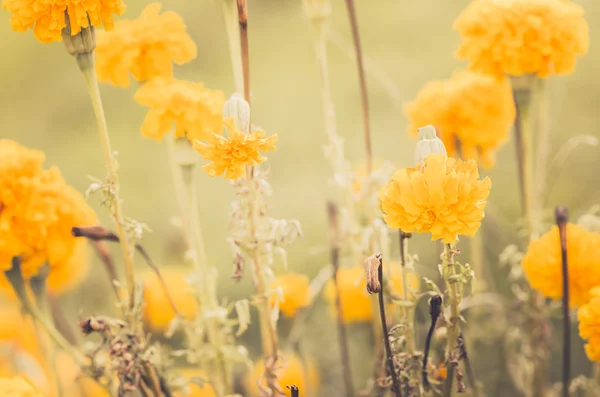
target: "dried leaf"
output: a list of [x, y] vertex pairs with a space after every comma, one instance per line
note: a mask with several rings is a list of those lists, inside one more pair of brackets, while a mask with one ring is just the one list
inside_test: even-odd
[[238, 323], [239, 325], [238, 329], [236, 333], [236, 337], [241, 336], [248, 328], [249, 324], [251, 324], [250, 308], [248, 299], [244, 299], [235, 302], [235, 308], [238, 319]]

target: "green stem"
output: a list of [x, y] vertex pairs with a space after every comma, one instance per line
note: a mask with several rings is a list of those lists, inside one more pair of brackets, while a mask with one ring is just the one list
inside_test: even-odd
[[460, 305], [462, 298], [459, 283], [455, 276], [457, 277], [455, 259], [455, 254], [453, 244], [444, 244], [444, 249], [442, 255], [442, 266], [445, 284], [448, 292], [450, 307], [450, 316], [447, 323], [446, 367], [448, 372], [444, 389], [444, 397], [451, 397], [454, 374], [453, 353], [457, 346], [457, 342], [460, 331]]
[[236, 0], [221, 0], [222, 4], [229, 46], [230, 56], [236, 91], [242, 93], [244, 88], [242, 62], [240, 47], [241, 47], [237, 5]]
[[[85, 78], [96, 117], [100, 137], [107, 171], [107, 182], [109, 186], [109, 193], [111, 196], [110, 207], [117, 235], [119, 238], [125, 265], [125, 270], [130, 302], [130, 308], [134, 308], [135, 300], [134, 251], [129, 241], [125, 228], [125, 224], [121, 201], [119, 195], [119, 185], [117, 173], [117, 163], [113, 155], [101, 98], [95, 71], [94, 66], [94, 57], [93, 53], [85, 53], [77, 57], [78, 65]], [[135, 320], [132, 315], [130, 321], [134, 322]]]

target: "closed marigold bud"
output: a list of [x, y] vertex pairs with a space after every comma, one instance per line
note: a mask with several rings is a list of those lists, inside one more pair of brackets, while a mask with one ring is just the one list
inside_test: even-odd
[[484, 211], [492, 184], [488, 177], [480, 181], [477, 165], [474, 160], [463, 161], [450, 158], [442, 154], [431, 154], [424, 158], [424, 166], [417, 164], [415, 168], [405, 168], [397, 171], [390, 182], [381, 190], [380, 199], [385, 221], [389, 227], [407, 232], [431, 233], [432, 240], [442, 239], [443, 243], [454, 243], [459, 235], [473, 236], [477, 231], [484, 216]]

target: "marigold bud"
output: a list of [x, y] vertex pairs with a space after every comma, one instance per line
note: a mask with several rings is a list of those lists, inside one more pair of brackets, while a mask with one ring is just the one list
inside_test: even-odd
[[223, 110], [223, 118], [233, 118], [235, 127], [247, 135], [250, 131], [250, 107], [248, 102], [238, 93], [234, 93], [225, 103]]
[[438, 138], [435, 127], [431, 125], [419, 128], [418, 131], [419, 137], [414, 154], [414, 164], [422, 164], [426, 156], [433, 153], [447, 155], [446, 149], [441, 139]]

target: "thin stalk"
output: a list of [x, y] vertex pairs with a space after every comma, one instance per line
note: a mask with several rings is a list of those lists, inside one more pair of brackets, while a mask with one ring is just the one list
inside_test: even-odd
[[546, 81], [537, 78], [536, 95], [536, 111], [537, 125], [535, 163], [535, 192], [537, 209], [538, 213], [543, 207], [546, 194], [548, 164], [548, 160], [550, 152], [550, 130], [549, 123], [548, 100]]
[[562, 312], [563, 316], [563, 351], [562, 374], [562, 384], [563, 382], [562, 393], [562, 397], [568, 397], [571, 378], [571, 353], [570, 320], [569, 293], [569, 280], [567, 246], [567, 232], [568, 212], [565, 207], [557, 206], [555, 210], [556, 223], [559, 229], [561, 249], [563, 284]]
[[[107, 182], [109, 186], [111, 196], [111, 213], [115, 225], [115, 229], [119, 239], [124, 259], [126, 280], [129, 293], [130, 304], [130, 308], [134, 308], [135, 300], [134, 251], [129, 243], [129, 239], [125, 230], [125, 224], [121, 201], [119, 195], [119, 185], [117, 171], [117, 164], [112, 150], [102, 103], [95, 71], [94, 66], [94, 57], [93, 52], [78, 55], [78, 65], [86, 81], [96, 117], [104, 155], [105, 163], [107, 170]], [[134, 321], [133, 317], [129, 321]]]
[[462, 331], [459, 336], [459, 342], [458, 344], [460, 348], [461, 352], [461, 358], [464, 364], [467, 374], [467, 378], [471, 388], [473, 397], [479, 397], [479, 390], [477, 386], [476, 378], [471, 364], [469, 356], [467, 352], [466, 343]]
[[292, 386], [287, 386], [287, 387], [290, 391], [290, 397], [299, 397], [300, 395], [298, 386], [294, 386], [296, 385]]
[[365, 155], [367, 175], [370, 175], [372, 170], [372, 152], [370, 128], [368, 95], [363, 60], [360, 38], [354, 0], [346, 0], [346, 4], [350, 21], [356, 55], [360, 88], [361, 101], [363, 124]]
[[[392, 391], [396, 397], [402, 397], [401, 386], [395, 369], [394, 360], [391, 347], [387, 325], [385, 309], [384, 288], [381, 288], [378, 294], [379, 308], [382, 331], [384, 339], [384, 343], [386, 354], [386, 361], [392, 381]], [[380, 256], [380, 263], [378, 269], [378, 278], [380, 285], [383, 285], [383, 265], [382, 256]]]
[[250, 96], [249, 60], [248, 30], [248, 21], [247, 0], [237, 0], [238, 18], [240, 37], [241, 60], [242, 64], [244, 99], [251, 105]]
[[338, 333], [343, 374], [345, 389], [347, 397], [355, 397], [355, 392], [352, 377], [350, 362], [349, 348], [346, 330], [343, 318], [341, 301], [337, 276], [339, 268], [339, 257], [340, 251], [339, 238], [340, 234], [337, 213], [337, 208], [335, 204], [329, 202], [328, 207], [328, 214], [331, 237], [331, 261], [333, 269], [332, 276], [335, 288], [336, 294], [335, 300], [337, 317]]
[[[399, 237], [400, 259], [402, 270], [403, 301], [408, 301], [408, 289], [406, 259], [408, 240], [412, 235], [399, 230]], [[403, 310], [406, 323], [407, 323], [406, 341], [408, 352], [412, 355], [415, 350], [415, 344], [413, 334], [414, 327], [413, 324], [413, 317], [411, 312], [408, 308], [404, 308]]]
[[62, 306], [55, 296], [51, 294], [48, 294], [48, 303], [50, 308], [51, 316], [53, 319], [57, 329], [65, 338], [71, 345], [76, 346], [78, 343], [78, 336], [81, 333], [76, 333], [73, 328], [64, 311]]
[[445, 277], [444, 278], [449, 297], [450, 309], [450, 317], [447, 326], [446, 365], [448, 372], [444, 389], [444, 396], [449, 397], [452, 392], [452, 386], [454, 375], [454, 367], [451, 362], [452, 358], [452, 354], [457, 345], [457, 341], [460, 333], [460, 310], [461, 294], [458, 281], [453, 279], [453, 276], [456, 276], [455, 253], [451, 244], [444, 244], [444, 250], [442, 256], [442, 266]]
[[430, 385], [428, 378], [428, 373], [427, 368], [430, 349], [432, 339], [436, 326], [438, 319], [441, 314], [442, 310], [442, 305], [443, 301], [441, 296], [435, 295], [430, 299], [429, 306], [429, 310], [431, 322], [425, 343], [424, 354], [422, 368], [422, 378], [423, 384], [427, 389]]
[[475, 285], [476, 291], [473, 292], [482, 293], [488, 289], [487, 277], [486, 276], [487, 273], [484, 261], [485, 256], [484, 254], [483, 231], [483, 222], [480, 229], [470, 240], [470, 263], [474, 271], [478, 278]]
[[186, 188], [183, 179], [181, 166], [177, 163], [176, 154], [176, 139], [174, 136], [165, 138], [169, 163], [172, 176], [174, 191], [179, 209], [180, 217], [182, 224], [182, 230], [187, 248], [190, 249], [192, 245], [192, 240], [191, 235], [192, 235], [190, 223], [188, 215], [190, 208], [187, 198]]
[[222, 4], [228, 40], [232, 68], [236, 91], [242, 93], [244, 88], [240, 45], [240, 34], [239, 29], [237, 4], [236, 0], [222, 0], [221, 3]]

